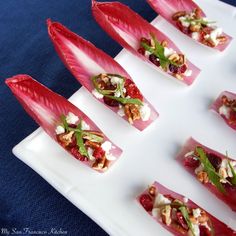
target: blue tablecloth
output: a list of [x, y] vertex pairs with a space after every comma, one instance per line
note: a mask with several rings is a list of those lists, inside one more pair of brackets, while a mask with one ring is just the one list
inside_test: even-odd
[[[78, 83], [64, 66], [58, 57], [48, 37], [45, 21], [47, 17], [60, 22], [82, 36], [91, 41], [113, 57], [122, 49], [119, 45], [106, 35], [93, 19], [90, 9], [90, 0], [6, 0], [0, 0], [0, 75], [1, 79], [0, 92], [0, 148], [1, 152], [0, 161], [0, 235], [12, 230], [22, 230], [27, 227], [32, 231], [50, 231], [54, 229], [62, 233], [67, 231], [67, 235], [107, 235], [104, 231], [89, 218], [69, 202], [36, 173], [14, 156], [11, 151], [15, 145], [37, 128], [36, 124], [24, 111], [4, 84], [4, 79], [19, 73], [29, 74], [56, 92], [68, 98], [80, 87]], [[126, 4], [150, 21], [157, 15], [146, 3], [145, 0], [121, 0]], [[225, 0], [225, 1], [236, 6], [236, 0]]]

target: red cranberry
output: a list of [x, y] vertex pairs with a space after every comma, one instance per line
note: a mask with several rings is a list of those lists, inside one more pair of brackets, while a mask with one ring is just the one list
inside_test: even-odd
[[105, 151], [100, 147], [96, 149], [95, 149], [93, 153], [93, 156], [97, 159], [104, 157], [105, 153]]
[[153, 207], [153, 201], [151, 197], [147, 194], [143, 194], [140, 198], [139, 200], [141, 204], [144, 208], [146, 211], [151, 211]]
[[77, 128], [77, 125], [75, 124], [69, 124], [67, 125], [71, 128]]
[[179, 68], [179, 72], [182, 74], [185, 73], [186, 69], [187, 71], [187, 66], [188, 65], [184, 64]]
[[140, 39], [141, 44], [142, 43], [144, 43], [150, 46], [151, 46], [151, 40], [143, 37]]
[[230, 122], [235, 123], [236, 123], [236, 112], [234, 110], [230, 110], [229, 119]]
[[119, 102], [113, 99], [109, 98], [105, 96], [103, 98], [104, 103], [108, 105], [109, 106], [114, 107], [118, 107], [119, 106]]
[[132, 98], [136, 98], [141, 100], [142, 102], [143, 98], [143, 97], [140, 91], [137, 87], [134, 82], [129, 79], [126, 79], [124, 87], [125, 87], [126, 91], [126, 96], [130, 96]]
[[184, 165], [188, 167], [195, 168], [196, 168], [200, 165], [200, 161], [196, 158], [191, 156], [187, 157], [184, 159]]
[[199, 226], [200, 232], [200, 236], [211, 236], [211, 233], [208, 228], [202, 225]]
[[81, 161], [87, 161], [87, 157], [84, 156], [80, 154], [80, 153], [77, 147], [74, 147], [70, 149], [71, 154], [77, 159]]
[[175, 73], [173, 74], [177, 74], [179, 71], [179, 67], [176, 66], [172, 64], [170, 64], [169, 67], [170, 72]]
[[145, 55], [145, 49], [141, 47], [138, 49], [138, 52], [143, 55]]
[[188, 228], [188, 226], [181, 212], [178, 212], [176, 213], [177, 221], [183, 228], [187, 230]]
[[149, 56], [149, 60], [154, 64], [159, 67], [160, 65], [160, 61], [156, 59], [159, 58], [153, 54], [150, 54]]
[[218, 170], [220, 168], [222, 161], [222, 159], [218, 156], [213, 153], [208, 153], [207, 156], [208, 159], [215, 169]]

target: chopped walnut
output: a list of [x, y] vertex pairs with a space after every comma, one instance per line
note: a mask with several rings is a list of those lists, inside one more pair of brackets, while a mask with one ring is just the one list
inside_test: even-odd
[[197, 173], [197, 177], [200, 182], [204, 183], [208, 183], [209, 181], [209, 179], [207, 173], [205, 171], [201, 171]]
[[154, 186], [150, 186], [148, 190], [149, 194], [154, 197], [156, 194], [156, 187]]
[[57, 137], [60, 143], [61, 142], [63, 145], [63, 146], [67, 147], [71, 142], [72, 144], [72, 139], [74, 132], [75, 131], [71, 131], [66, 133], [61, 134], [60, 133]]
[[132, 124], [134, 120], [137, 120], [141, 118], [139, 109], [138, 105], [134, 104], [126, 104], [124, 108], [125, 115], [128, 117], [129, 124], [130, 123]]
[[222, 35], [223, 36], [218, 36], [217, 39], [219, 43], [219, 44], [223, 44], [227, 42], [228, 38], [227, 37]]
[[93, 149], [96, 149], [100, 147], [100, 144], [96, 142], [93, 142], [89, 140], [86, 140], [85, 143], [85, 145]]
[[96, 159], [96, 160], [93, 165], [92, 168], [96, 170], [102, 170], [104, 167], [106, 160], [105, 154], [102, 158]]

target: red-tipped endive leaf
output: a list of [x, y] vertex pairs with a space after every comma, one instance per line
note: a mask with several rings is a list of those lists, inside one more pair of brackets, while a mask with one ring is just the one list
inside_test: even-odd
[[[77, 116], [81, 119], [85, 121], [90, 127], [91, 131], [97, 131], [101, 132], [101, 130], [97, 127], [93, 121], [74, 105], [67, 100], [63, 97], [55, 93], [44, 86], [35, 80], [31, 77], [27, 75], [21, 74], [23, 75], [17, 75], [11, 78], [6, 79], [6, 83], [28, 114], [42, 127], [49, 136], [57, 142], [57, 139], [55, 129], [57, 125], [61, 124], [61, 116], [66, 115], [70, 112]], [[113, 147], [110, 152], [117, 159], [121, 155], [122, 151], [120, 148], [113, 144], [112, 145]], [[91, 162], [84, 162], [87, 166], [91, 166]], [[104, 137], [104, 141], [110, 141], [105, 135]]]
[[[168, 43], [168, 47], [174, 49], [177, 53], [181, 53], [177, 46], [167, 36], [157, 29], [128, 7], [118, 2], [97, 2], [94, 0], [92, 2], [92, 9], [93, 15], [96, 20], [101, 27], [115, 40], [125, 48], [138, 57], [147, 62], [154, 68], [159, 71], [167, 75], [174, 76], [170, 73], [164, 72], [156, 66], [146, 57], [137, 52], [140, 46], [140, 39], [143, 37], [150, 38], [150, 33], [155, 35], [158, 41], [166, 40]], [[193, 82], [200, 72], [200, 69], [187, 60], [188, 69], [193, 71], [191, 76], [184, 76], [181, 81], [189, 85]]]
[[[195, 172], [196, 167], [194, 166], [192, 167], [187, 165], [185, 159], [186, 161], [186, 157], [185, 155], [190, 152], [195, 150], [196, 147], [201, 147], [208, 153], [214, 154], [215, 155], [222, 159], [220, 160], [226, 159], [230, 161], [234, 161], [233, 159], [229, 158], [228, 158], [224, 155], [209, 148], [203, 145], [192, 138], [190, 138], [186, 142], [177, 156], [177, 161], [190, 173], [196, 178], [197, 178], [197, 176]], [[216, 187], [216, 186], [208, 182], [209, 183], [204, 183], [203, 185], [217, 197], [227, 204], [233, 211], [236, 211], [236, 186], [230, 186], [228, 185], [224, 186], [226, 193], [226, 194], [220, 192]]]
[[[94, 89], [91, 78], [92, 77], [102, 73], [118, 74], [128, 79], [132, 80], [129, 74], [111, 57], [105, 53], [101, 50], [95, 47], [93, 44], [74, 33], [59, 23], [48, 20], [48, 29], [49, 35], [52, 41], [59, 56], [66, 66], [80, 83], [91, 93]], [[139, 120], [134, 121], [133, 125], [140, 130], [144, 129], [149, 125], [158, 117], [158, 113], [157, 113], [152, 105], [144, 98], [144, 103], [148, 104], [151, 110], [151, 114], [149, 120], [145, 121]], [[118, 112], [119, 108], [109, 106], [104, 103], [103, 99], [95, 98], [98, 100], [116, 113]], [[124, 119], [127, 120], [127, 116], [123, 116]]]
[[[236, 232], [234, 231], [225, 224], [213, 216], [208, 212], [191, 200], [182, 195], [175, 192], [169, 189], [157, 182], [155, 182], [150, 186], [154, 186], [156, 190], [156, 195], [159, 194], [170, 197], [173, 199], [177, 199], [182, 202], [188, 207], [191, 209], [194, 208], [194, 209], [199, 208], [205, 211], [211, 222], [214, 233], [211, 235], [220, 236], [226, 235], [228, 236], [235, 235]], [[181, 233], [178, 229], [178, 227], [174, 227], [168, 226], [159, 219], [158, 219], [152, 215], [152, 211], [148, 211], [148, 214], [152, 216], [153, 219], [163, 226], [163, 227], [174, 235], [178, 236], [189, 235], [187, 231], [185, 234], [183, 230]], [[147, 188], [141, 195], [137, 197], [138, 202], [140, 202], [140, 197], [147, 194], [150, 196], [148, 192], [149, 192]], [[200, 235], [207, 235], [202, 232]], [[151, 197], [153, 198], [153, 203], [155, 197]]]
[[[188, 13], [192, 12], [193, 10], [197, 8], [201, 9], [202, 13], [202, 17], [206, 17], [206, 15], [204, 12], [194, 1], [190, 0], [147, 0], [147, 1], [153, 9], [170, 23], [177, 29], [181, 32], [183, 32], [176, 26], [176, 22], [172, 19], [173, 14], [174, 14], [179, 11], [185, 11]], [[222, 51], [226, 48], [227, 48], [230, 43], [232, 39], [233, 38], [225, 33], [221, 34], [225, 36], [229, 39], [228, 40], [225, 44], [219, 44], [215, 47], [214, 48], [220, 51]], [[191, 35], [187, 34], [184, 35], [188, 35], [191, 39]], [[198, 42], [202, 44], [199, 40]], [[197, 40], [192, 39], [195, 41]], [[206, 46], [205, 44], [202, 45]]]
[[[213, 110], [221, 116], [227, 124], [229, 126], [233, 129], [236, 130], [236, 111], [233, 113], [235, 113], [235, 117], [234, 122], [231, 122], [227, 116], [225, 114], [221, 113], [219, 109], [223, 106], [222, 99], [223, 96], [225, 96], [230, 100], [236, 100], [236, 94], [227, 91], [223, 91], [225, 92], [222, 92], [212, 105], [211, 108]], [[226, 108], [222, 110], [224, 110], [229, 114], [230, 112], [230, 108], [227, 112], [227, 108]]]

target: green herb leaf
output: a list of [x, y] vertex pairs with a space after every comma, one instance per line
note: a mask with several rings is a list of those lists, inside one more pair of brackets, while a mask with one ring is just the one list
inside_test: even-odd
[[[75, 132], [77, 142], [78, 148], [79, 146], [79, 151], [81, 155], [88, 157], [88, 153], [83, 141], [82, 134], [82, 132]], [[77, 128], [77, 129], [81, 130], [81, 121], [83, 120], [81, 120], [78, 125]]]
[[90, 140], [90, 141], [99, 143], [103, 142], [103, 137], [93, 134], [89, 132], [83, 132], [82, 134], [84, 139], [85, 138]]
[[200, 161], [203, 165], [204, 166], [204, 170], [207, 172], [209, 180], [216, 186], [219, 191], [225, 194], [226, 192], [223, 185], [221, 184], [220, 180], [221, 178], [212, 165], [210, 161], [209, 161], [205, 152], [201, 147], [196, 147], [196, 152], [198, 153], [199, 157], [198, 157]]
[[130, 104], [143, 105], [142, 101], [138, 99], [126, 98], [117, 97], [109, 95], [104, 95], [107, 97], [115, 100], [123, 104]]
[[188, 212], [186, 207], [185, 206], [181, 206], [180, 208], [179, 206], [179, 209], [181, 212], [187, 224], [193, 235], [194, 236], [195, 236], [195, 235], [192, 224], [190, 220]]
[[233, 166], [231, 165], [230, 160], [228, 160], [228, 164], [231, 170], [233, 176], [230, 181], [232, 185], [236, 186], [236, 171], [235, 171]]
[[197, 24], [201, 24], [205, 26], [207, 26], [209, 24], [213, 24], [217, 22], [215, 21], [207, 21], [203, 19], [193, 19], [187, 18], [183, 21], [190, 23], [195, 22]]
[[65, 115], [61, 115], [61, 118], [63, 126], [65, 128], [65, 132], [66, 130], [67, 132], [69, 127], [67, 121], [66, 120], [66, 116]]

